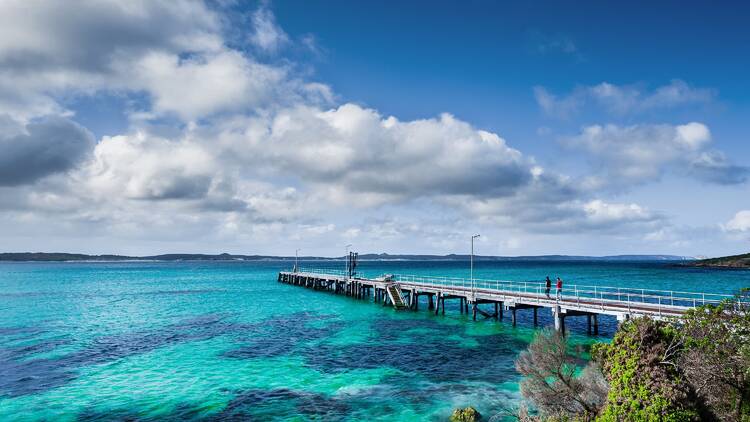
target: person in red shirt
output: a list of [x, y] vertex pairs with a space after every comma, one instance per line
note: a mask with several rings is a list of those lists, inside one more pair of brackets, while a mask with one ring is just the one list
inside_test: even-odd
[[556, 283], [557, 291], [557, 300], [559, 300], [562, 298], [562, 294], [563, 282], [562, 280], [558, 275], [557, 280], [557, 285]]

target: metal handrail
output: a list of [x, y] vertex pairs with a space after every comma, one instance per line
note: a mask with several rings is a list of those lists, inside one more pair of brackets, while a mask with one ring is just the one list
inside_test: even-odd
[[[670, 302], [689, 301], [703, 304], [710, 303], [717, 303], [725, 299], [734, 297], [732, 295], [698, 292], [687, 292], [619, 287], [574, 285], [565, 285], [563, 291], [565, 296], [572, 296], [566, 292], [575, 291], [574, 297], [584, 295], [590, 298], [601, 298], [617, 296], [621, 301], [623, 296], [632, 302], [634, 298], [652, 299], [657, 300], [662, 300], [668, 297]], [[478, 288], [486, 288], [518, 292], [538, 293], [544, 288], [542, 283], [495, 280], [480, 280], [474, 279], [474, 286]], [[431, 276], [397, 275], [397, 280], [404, 282], [422, 282], [435, 285], [457, 285], [465, 287], [470, 286], [470, 280], [460, 278]], [[552, 290], [556, 290], [553, 286]]]
[[[346, 276], [348, 275], [347, 271], [339, 269], [325, 268], [311, 268], [301, 267], [297, 269], [297, 273], [318, 274], [322, 274], [337, 275]], [[294, 271], [289, 271], [292, 272]]]

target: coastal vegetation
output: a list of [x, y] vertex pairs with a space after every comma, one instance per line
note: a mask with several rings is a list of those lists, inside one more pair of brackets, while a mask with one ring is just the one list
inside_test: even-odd
[[750, 253], [737, 255], [729, 256], [693, 261], [685, 265], [699, 267], [728, 268], [750, 268]]
[[607, 384], [596, 362], [589, 362], [581, 372], [577, 364], [583, 361], [580, 348], [574, 356], [569, 353], [566, 338], [554, 331], [544, 330], [537, 335], [526, 351], [522, 352], [516, 361], [516, 368], [525, 377], [519, 386], [525, 397], [530, 400], [541, 413], [550, 417], [564, 420], [576, 416], [583, 420], [591, 420], [603, 403], [607, 390]]
[[474, 408], [469, 406], [465, 408], [459, 408], [454, 410], [449, 419], [450, 422], [475, 422], [480, 421], [482, 417], [480, 413]]
[[682, 318], [667, 321], [639, 318], [623, 322], [610, 343], [595, 343], [591, 349], [591, 360], [582, 368], [581, 350], [571, 353], [567, 339], [555, 332], [545, 331], [538, 333], [528, 349], [517, 358], [516, 367], [524, 377], [520, 391], [527, 402], [514, 414], [518, 419], [528, 421], [697, 421], [704, 420], [750, 422], [750, 307], [748, 290], [734, 298], [717, 305], [706, 305], [687, 312]]

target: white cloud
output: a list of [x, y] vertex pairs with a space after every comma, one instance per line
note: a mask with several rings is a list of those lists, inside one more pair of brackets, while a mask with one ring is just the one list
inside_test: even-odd
[[172, 141], [161, 138], [148, 136], [142, 133], [138, 133], [131, 136], [124, 135], [112, 137], [104, 137], [95, 149], [94, 158], [87, 168], [84, 177], [92, 192], [109, 197], [121, 197], [133, 199], [190, 199], [205, 197], [212, 185], [212, 181], [220, 171], [220, 167], [202, 147], [189, 141]]
[[607, 203], [601, 200], [593, 200], [583, 204], [583, 209], [589, 220], [595, 223], [604, 223], [626, 221], [650, 221], [654, 218], [653, 214], [637, 204], [617, 204]]
[[732, 232], [746, 232], [750, 231], [750, 210], [741, 210], [735, 214], [733, 218], [728, 221], [727, 223], [722, 226], [725, 231]]
[[316, 107], [304, 106], [282, 109], [268, 119], [252, 118], [238, 125], [226, 128], [216, 138], [233, 150], [233, 156], [254, 161], [256, 166], [276, 175], [293, 175], [309, 183], [343, 188], [350, 193], [379, 195], [381, 200], [401, 200], [441, 194], [450, 195], [507, 196], [531, 180], [533, 163], [495, 134], [479, 130], [447, 114], [431, 119], [404, 121], [380, 115], [377, 111], [352, 104], [345, 104], [327, 111]]
[[142, 88], [151, 94], [153, 101], [153, 111], [159, 113], [175, 113], [187, 121], [225, 111], [236, 111], [255, 106], [270, 100], [274, 90], [285, 78], [285, 70], [257, 63], [235, 51], [223, 50], [219, 52], [183, 59], [173, 54], [155, 53], [146, 55], [131, 68], [136, 73], [131, 87], [135, 90]]
[[141, 77], [133, 66], [149, 55], [157, 53], [175, 55], [189, 53], [198, 55], [221, 51], [223, 42], [220, 32], [220, 19], [200, 1], [184, 0], [165, 2], [107, 0], [103, 1], [53, 2], [9, 0], [0, 3], [0, 111], [21, 120], [65, 110], [59, 105], [57, 97], [78, 94], [92, 95], [99, 90], [148, 89], [134, 84]]
[[708, 127], [703, 124], [695, 122], [693, 122], [683, 125], [675, 126], [676, 133], [675, 140], [678, 144], [684, 145], [687, 149], [695, 151], [702, 147], [711, 140], [711, 135]]
[[705, 150], [712, 139], [708, 127], [700, 123], [692, 122], [684, 125], [637, 125], [629, 126], [607, 125], [603, 126], [597, 125], [585, 127], [580, 134], [563, 140], [565, 146], [585, 151], [593, 165], [595, 173], [588, 180], [589, 188], [625, 187], [659, 180], [668, 169], [709, 182], [728, 184], [744, 182], [747, 168], [729, 165], [720, 153]]
[[613, 203], [598, 199], [583, 200], [578, 197], [571, 197], [557, 201], [549, 198], [533, 199], [533, 195], [522, 195], [512, 198], [504, 198], [480, 201], [467, 199], [465, 203], [466, 209], [477, 216], [483, 223], [497, 227], [514, 228], [522, 227], [524, 231], [532, 233], [576, 233], [621, 234], [648, 233], [666, 224], [666, 217], [637, 204], [631, 203]]
[[[109, 0], [101, 2], [81, 0], [76, 13], [70, 13], [71, 3], [39, 4], [16, 1], [0, 2], [0, 111], [20, 120], [51, 114], [69, 113], [59, 99], [79, 95], [93, 96], [103, 92], [138, 96], [144, 93], [148, 101], [143, 109], [133, 110], [133, 115], [150, 119], [173, 115], [189, 122], [227, 112], [249, 112], [262, 107], [313, 99], [322, 104], [330, 103], [332, 95], [327, 85], [289, 78], [285, 66], [263, 64], [254, 58], [225, 44], [221, 17], [199, 0], [181, 0], [173, 2], [123, 1]], [[258, 40], [264, 49], [277, 48], [287, 37], [274, 23], [269, 9], [261, 8], [254, 14]]]
[[539, 86], [534, 87], [533, 92], [537, 102], [544, 112], [550, 115], [563, 118], [567, 118], [578, 112], [588, 104], [592, 104], [609, 112], [620, 115], [630, 113], [637, 113], [650, 110], [670, 108], [689, 105], [706, 104], [712, 102], [716, 96], [716, 91], [709, 89], [692, 87], [682, 80], [673, 80], [669, 84], [658, 87], [651, 92], [638, 85], [617, 85], [605, 82], [592, 86], [584, 86], [574, 89], [571, 93], [560, 96], [550, 93], [546, 88]]

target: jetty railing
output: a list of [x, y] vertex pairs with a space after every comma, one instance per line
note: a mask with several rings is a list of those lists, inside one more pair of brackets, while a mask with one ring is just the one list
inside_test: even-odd
[[[348, 275], [347, 271], [342, 269], [336, 268], [316, 268], [300, 267], [297, 272], [300, 273], [319, 274], [323, 274], [347, 277]], [[357, 274], [358, 277], [362, 277], [362, 274]]]
[[[717, 304], [735, 296], [727, 294], [635, 288], [592, 285], [567, 284], [563, 285], [561, 298], [567, 301], [589, 303], [593, 301], [604, 303], [609, 302], [620, 302], [630, 304], [646, 304], [657, 305], [658, 309], [669, 307], [681, 308], [690, 307], [695, 307], [707, 304]], [[391, 279], [398, 282], [459, 289], [485, 293], [494, 293], [529, 296], [542, 300], [546, 298], [544, 282], [476, 279], [472, 279], [454, 277], [392, 274]], [[307, 273], [336, 275], [346, 277], [348, 273], [342, 269], [320, 268], [300, 268], [299, 272]], [[549, 298], [555, 298], [557, 291], [553, 280]], [[356, 277], [365, 278], [364, 274], [358, 273]]]

